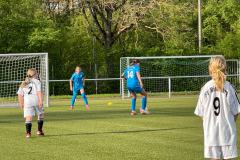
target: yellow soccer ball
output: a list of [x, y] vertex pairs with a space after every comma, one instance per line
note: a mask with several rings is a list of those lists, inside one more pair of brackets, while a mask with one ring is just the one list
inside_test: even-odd
[[110, 106], [112, 105], [112, 102], [108, 102], [107, 105]]

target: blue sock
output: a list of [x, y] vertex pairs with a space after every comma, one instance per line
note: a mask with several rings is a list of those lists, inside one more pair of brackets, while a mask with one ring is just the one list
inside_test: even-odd
[[136, 98], [132, 98], [132, 108], [131, 106], [133, 112], [134, 111], [136, 110]]
[[145, 110], [146, 108], [147, 102], [147, 98], [148, 97], [144, 96], [142, 98], [142, 109]]
[[88, 105], [88, 100], [85, 94], [86, 93], [82, 93], [81, 95], [84, 101], [85, 105]]
[[71, 102], [71, 106], [74, 107], [75, 102], [77, 95], [77, 93], [73, 91], [73, 94]]

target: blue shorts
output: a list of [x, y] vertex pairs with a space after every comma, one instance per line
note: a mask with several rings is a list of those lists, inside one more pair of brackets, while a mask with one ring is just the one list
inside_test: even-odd
[[134, 93], [142, 93], [143, 92], [143, 88], [139, 86], [135, 86], [137, 87], [128, 87], [129, 92]]
[[73, 92], [77, 93], [80, 92], [81, 89], [84, 89], [83, 86], [81, 86], [77, 88], [73, 88]]

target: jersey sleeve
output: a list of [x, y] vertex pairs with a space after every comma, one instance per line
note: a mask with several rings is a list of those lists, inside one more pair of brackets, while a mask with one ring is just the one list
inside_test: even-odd
[[198, 116], [203, 117], [204, 113], [204, 107], [203, 103], [204, 97], [204, 93], [203, 89], [202, 89], [199, 96], [198, 102], [196, 108], [194, 112], [194, 114]]
[[75, 73], [73, 73], [70, 79], [71, 80], [73, 81], [75, 76]]
[[82, 79], [86, 78], [85, 77], [85, 73], [83, 71], [82, 73]]
[[38, 79], [36, 82], [36, 88], [37, 92], [41, 92], [42, 88], [41, 87], [41, 83]]
[[240, 113], [240, 104], [236, 90], [232, 87], [234, 86], [231, 86], [230, 89], [229, 100], [231, 111], [233, 115], [236, 115]]
[[140, 68], [137, 64], [135, 67], [135, 71], [139, 73], [140, 73]]
[[23, 97], [24, 93], [23, 90], [20, 86], [17, 92], [18, 95], [22, 95]]

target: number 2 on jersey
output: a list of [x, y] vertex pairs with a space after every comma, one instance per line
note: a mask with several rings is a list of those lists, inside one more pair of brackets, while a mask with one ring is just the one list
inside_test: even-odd
[[32, 86], [30, 86], [29, 89], [28, 95], [32, 94]]
[[128, 78], [133, 78], [134, 77], [133, 72], [134, 71], [128, 71]]
[[217, 97], [215, 97], [213, 102], [213, 106], [215, 110], [214, 112], [215, 116], [218, 116], [220, 113], [220, 99]]

